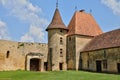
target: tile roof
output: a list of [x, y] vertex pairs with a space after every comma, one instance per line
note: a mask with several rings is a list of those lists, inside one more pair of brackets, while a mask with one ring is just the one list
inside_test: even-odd
[[46, 30], [47, 32], [49, 28], [50, 29], [53, 29], [58, 28], [59, 30], [59, 28], [63, 29], [67, 29], [67, 28], [63, 22], [58, 8], [56, 8], [54, 15], [51, 22], [48, 26]]
[[68, 35], [75, 34], [85, 35], [90, 36], [94, 36], [98, 35], [102, 33], [102, 31], [99, 26], [94, 19], [91, 14], [86, 13], [83, 11], [76, 11], [69, 24], [68, 27], [69, 30]]
[[93, 38], [90, 43], [89, 42], [83, 50], [83, 52], [86, 51], [91, 51], [99, 49], [109, 48], [116, 47], [120, 47], [120, 29], [116, 29], [118, 30], [109, 31], [111, 32], [104, 33]]

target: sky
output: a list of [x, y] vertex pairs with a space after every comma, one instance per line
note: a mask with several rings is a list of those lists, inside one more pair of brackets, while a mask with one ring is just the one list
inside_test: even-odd
[[[47, 33], [45, 30], [51, 21], [52, 18], [55, 10], [56, 8], [56, 2], [57, 0], [0, 0], [0, 39], [7, 40], [17, 41], [22, 42], [32, 42], [47, 43]], [[76, 10], [78, 11], [82, 9], [84, 9], [86, 13], [91, 13], [103, 31], [103, 32], [107, 32], [112, 30], [120, 28], [120, 0], [58, 0], [58, 7], [62, 18], [66, 26], [68, 25], [73, 15]], [[78, 8], [75, 8], [76, 7]]]

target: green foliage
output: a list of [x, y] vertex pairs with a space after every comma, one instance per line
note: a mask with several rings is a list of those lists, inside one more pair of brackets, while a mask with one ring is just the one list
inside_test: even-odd
[[18, 46], [24, 46], [24, 43], [22, 43]]
[[18, 45], [18, 49], [19, 48], [24, 46], [24, 43], [20, 43], [19, 41]]
[[0, 80], [120, 80], [120, 75], [109, 74], [97, 73], [86, 72], [80, 71], [61, 71], [45, 72], [38, 72], [22, 71], [3, 71], [1, 72], [0, 73]]

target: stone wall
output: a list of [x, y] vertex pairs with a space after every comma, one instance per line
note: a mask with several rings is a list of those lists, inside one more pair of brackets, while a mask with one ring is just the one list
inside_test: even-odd
[[75, 36], [73, 34], [72, 36], [68, 36], [67, 39], [67, 69], [70, 70], [75, 70], [76, 60], [75, 61], [76, 57], [76, 55], [75, 52], [76, 54], [75, 47], [76, 47], [75, 44]]
[[30, 43], [16, 42], [12, 41], [0, 40], [0, 71], [7, 70], [25, 70], [26, 68], [26, 62], [25, 64], [26, 59], [26, 55], [31, 52], [36, 53], [40, 53], [44, 55], [44, 60], [42, 61], [47, 62], [48, 46], [47, 44], [35, 43]]
[[80, 53], [86, 45], [90, 42], [93, 37], [85, 36], [76, 35], [76, 42], [75, 40], [76, 44], [75, 42], [76, 46], [76, 70], [80, 69], [80, 63], [79, 65], [80, 57]]
[[80, 53], [86, 45], [86, 44], [90, 42], [93, 37], [84, 36], [80, 35], [70, 35], [72, 36], [68, 36], [67, 45], [67, 54], [68, 58], [67, 56], [68, 60], [67, 58], [68, 65], [68, 69], [77, 70], [80, 68], [79, 63], [80, 58], [78, 57], [80, 57]]
[[[117, 73], [118, 72], [118, 68], [117, 64], [120, 63], [120, 47], [116, 47], [116, 48], [103, 49], [94, 51], [85, 52], [81, 53], [82, 55], [81, 54], [82, 58], [83, 63], [82, 61], [83, 65], [82, 63], [82, 69], [87, 70], [93, 71], [97, 71], [97, 69], [96, 64], [97, 66], [96, 61], [101, 61], [101, 71], [104, 72], [110, 72]], [[106, 61], [105, 63], [103, 62]]]

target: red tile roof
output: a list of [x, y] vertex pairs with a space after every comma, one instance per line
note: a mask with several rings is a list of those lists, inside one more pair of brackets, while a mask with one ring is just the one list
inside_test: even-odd
[[84, 49], [83, 52], [86, 51], [91, 51], [100, 49], [109, 48], [116, 47], [120, 47], [120, 29], [116, 29], [118, 30], [115, 30], [105, 33], [102, 34], [93, 38], [93, 40], [89, 43], [88, 44]]
[[83, 11], [79, 11], [81, 12], [76, 11], [69, 24], [68, 27], [69, 30], [68, 35], [77, 34], [90, 36], [94, 36], [98, 35], [102, 33], [102, 31], [99, 26], [94, 19], [91, 14], [86, 13]]
[[47, 32], [49, 29], [53, 29], [58, 28], [59, 30], [59, 28], [63, 29], [67, 29], [65, 25], [62, 20], [60, 13], [58, 8], [56, 8], [53, 18], [51, 22], [48, 26], [46, 30]]

